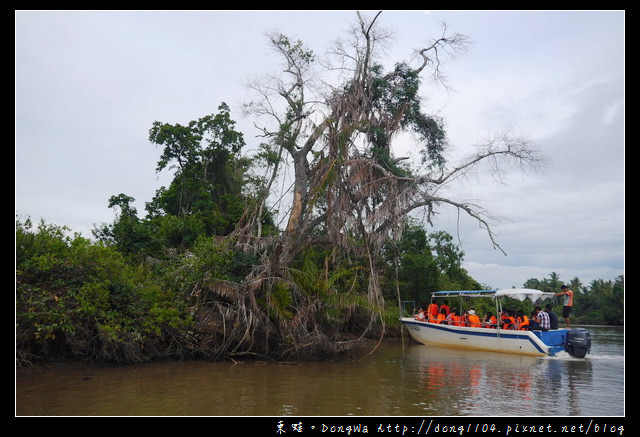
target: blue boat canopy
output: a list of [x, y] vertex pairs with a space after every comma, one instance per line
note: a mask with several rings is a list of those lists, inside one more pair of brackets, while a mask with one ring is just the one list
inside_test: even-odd
[[543, 299], [547, 299], [553, 297], [555, 293], [545, 292], [540, 290], [524, 288], [513, 288], [511, 289], [483, 290], [468, 290], [446, 291], [440, 291], [432, 293], [432, 298], [441, 297], [488, 297], [492, 298], [507, 297], [522, 301], [528, 299], [534, 302]]

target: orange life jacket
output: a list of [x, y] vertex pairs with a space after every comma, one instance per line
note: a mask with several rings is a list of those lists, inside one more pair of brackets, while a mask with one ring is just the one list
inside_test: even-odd
[[437, 317], [437, 316], [439, 312], [438, 305], [434, 303], [432, 303], [428, 306], [427, 310], [427, 313], [434, 316], [434, 318]]
[[495, 329], [497, 325], [497, 320], [495, 316], [491, 316], [487, 325], [484, 326], [487, 328], [493, 328]]
[[450, 307], [448, 305], [444, 304], [439, 308], [443, 309], [444, 308], [446, 312], [447, 317], [450, 313]]
[[511, 329], [515, 322], [514, 318], [511, 316], [507, 317], [504, 317], [503, 320], [503, 324], [502, 328], [505, 329]]
[[525, 315], [524, 315], [522, 320], [519, 326], [519, 330], [528, 330], [528, 327], [530, 324], [529, 318]]
[[456, 315], [452, 316], [453, 323], [451, 323], [455, 326], [462, 326], [464, 325], [461, 320], [461, 318], [459, 315]]
[[439, 313], [437, 316], [436, 322], [434, 322], [439, 324], [442, 323], [446, 320], [446, 316], [445, 314]]
[[468, 326], [473, 327], [482, 327], [480, 320], [478, 316], [473, 314], [469, 314], [467, 317], [467, 320]]

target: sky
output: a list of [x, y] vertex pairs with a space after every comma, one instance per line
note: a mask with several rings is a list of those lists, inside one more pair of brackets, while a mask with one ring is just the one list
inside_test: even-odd
[[[547, 160], [541, 172], [523, 172], [517, 168], [506, 168], [500, 179], [482, 170], [451, 188], [448, 196], [479, 204], [497, 218], [491, 224], [503, 252], [494, 248], [485, 231], [472, 219], [458, 215], [454, 209], [441, 208], [430, 231], [446, 230], [465, 253], [463, 265], [472, 277], [490, 288], [520, 287], [529, 279], [546, 279], [554, 272], [566, 283], [578, 277], [585, 286], [595, 279], [613, 280], [624, 273], [624, 203], [625, 11], [448, 11], [396, 10], [382, 12], [378, 22], [395, 33], [386, 55], [389, 61], [411, 60], [414, 52], [442, 33], [442, 26], [470, 37], [470, 49], [443, 64], [448, 87], [425, 79], [423, 85], [424, 112], [442, 117], [450, 140], [449, 162], [460, 160], [490, 135], [506, 131], [528, 140]], [[246, 82], [283, 70], [264, 34], [277, 30], [303, 42], [320, 55], [356, 22], [356, 11], [15, 11], [15, 217], [64, 226], [91, 239], [94, 226], [113, 222], [116, 212], [107, 207], [110, 196], [123, 193], [133, 197], [140, 216], [158, 188], [171, 182], [171, 173], [154, 171], [161, 151], [147, 140], [154, 121], [180, 125], [217, 112], [222, 101], [228, 104], [250, 150], [261, 142], [253, 120], [242, 116], [241, 105], [252, 98]], [[396, 145], [400, 153], [411, 153], [416, 144], [406, 142]], [[370, 18], [377, 11], [362, 11]]]

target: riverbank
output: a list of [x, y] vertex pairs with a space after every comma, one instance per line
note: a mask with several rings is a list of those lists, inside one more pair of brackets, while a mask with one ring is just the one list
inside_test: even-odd
[[71, 368], [79, 366], [93, 365], [106, 366], [125, 366], [146, 363], [164, 363], [193, 361], [212, 362], [229, 362], [233, 363], [250, 362], [265, 362], [282, 363], [324, 361], [354, 361], [374, 352], [382, 344], [406, 341], [411, 341], [408, 335], [404, 334], [407, 340], [403, 339], [402, 327], [398, 326], [386, 330], [384, 335], [377, 333], [370, 333], [366, 336], [360, 336], [355, 334], [343, 336], [331, 353], [324, 355], [302, 353], [283, 359], [252, 353], [238, 354], [218, 357], [214, 359], [195, 356], [184, 356], [180, 357], [162, 356], [149, 357], [133, 361], [119, 361], [91, 359], [85, 356], [71, 356], [63, 357], [59, 355], [44, 356], [31, 360], [19, 359], [16, 354], [16, 369], [22, 368], [29, 369]]

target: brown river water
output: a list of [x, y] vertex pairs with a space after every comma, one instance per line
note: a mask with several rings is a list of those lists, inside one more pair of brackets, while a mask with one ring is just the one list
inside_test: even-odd
[[165, 362], [121, 366], [69, 365], [38, 368], [17, 368], [15, 374], [15, 416], [49, 416], [354, 416], [625, 416], [624, 329], [614, 327], [588, 327], [592, 336], [592, 351], [585, 359], [576, 359], [564, 354], [542, 358], [493, 353], [465, 351], [419, 345], [406, 339], [383, 342], [375, 351], [356, 361], [291, 362], [284, 364], [260, 361], [232, 362]]

